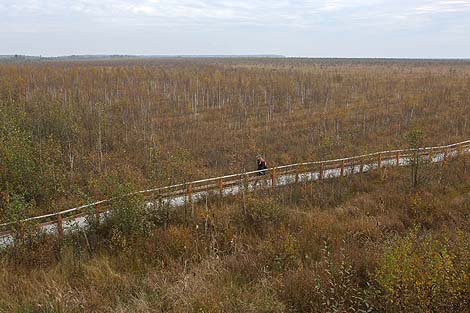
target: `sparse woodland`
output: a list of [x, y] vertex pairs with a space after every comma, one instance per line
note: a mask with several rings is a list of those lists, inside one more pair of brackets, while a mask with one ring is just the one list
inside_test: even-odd
[[[424, 145], [444, 144], [470, 139], [470, 63], [462, 61], [251, 59], [163, 59], [159, 60], [137, 60], [0, 64], [0, 221], [10, 221], [36, 214], [66, 209], [90, 201], [145, 188], [254, 169], [256, 153], [264, 153], [270, 166], [353, 155], [410, 145], [410, 131], [418, 129]], [[461, 157], [446, 164], [423, 164], [410, 181], [410, 168], [390, 169], [334, 180], [291, 186], [280, 190], [219, 199], [195, 205], [193, 219], [175, 210], [163, 224], [161, 215], [147, 215], [139, 197], [115, 202], [116, 214], [106, 222], [65, 238], [38, 235], [0, 252], [0, 312], [444, 312], [470, 312], [470, 223], [468, 158]]]

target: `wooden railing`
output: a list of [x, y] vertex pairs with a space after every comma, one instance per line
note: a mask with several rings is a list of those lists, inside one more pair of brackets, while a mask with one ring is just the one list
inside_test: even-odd
[[[416, 157], [433, 162], [445, 162], [449, 159], [470, 151], [470, 140], [445, 146], [429, 147], [424, 148], [384, 151], [351, 157], [332, 160], [308, 162], [275, 167], [264, 170], [266, 175], [259, 176], [260, 171], [254, 171], [200, 180], [164, 187], [134, 192], [121, 197], [128, 197], [138, 195], [144, 196], [147, 202], [157, 206], [163, 203], [170, 206], [178, 206], [197, 201], [201, 196], [214, 195], [224, 196], [230, 194], [234, 194], [244, 191], [251, 191], [257, 188], [275, 188], [289, 184], [345, 176], [384, 167], [408, 165]], [[98, 222], [102, 217], [103, 213], [112, 211], [111, 205], [117, 198], [112, 198], [53, 213], [32, 217], [18, 221], [0, 224], [0, 239], [8, 236], [12, 237], [15, 233], [20, 236], [24, 225], [33, 224], [44, 229], [54, 229], [60, 238], [64, 233], [64, 224], [93, 214]]]

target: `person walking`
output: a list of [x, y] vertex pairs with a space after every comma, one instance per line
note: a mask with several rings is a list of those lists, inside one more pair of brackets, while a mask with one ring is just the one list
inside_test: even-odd
[[257, 169], [258, 171], [257, 176], [262, 176], [266, 174], [267, 164], [266, 160], [260, 155], [257, 155], [256, 160], [257, 158]]
[[257, 155], [256, 159], [257, 165], [257, 174], [256, 172], [257, 177], [254, 182], [253, 187], [255, 190], [259, 182], [261, 179], [261, 183], [263, 186], [263, 180], [260, 178], [265, 175], [266, 175], [267, 163], [265, 159], [260, 155]]

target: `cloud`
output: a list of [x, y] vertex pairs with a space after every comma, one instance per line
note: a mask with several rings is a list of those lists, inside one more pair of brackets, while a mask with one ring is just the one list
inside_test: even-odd
[[[296, 31], [369, 31], [373, 29], [386, 32], [395, 29], [412, 28], [421, 29], [430, 25], [439, 17], [446, 14], [455, 15], [470, 12], [470, 0], [274, 0], [270, 1], [258, 0], [102, 0], [2, 0], [0, 7], [3, 21], [0, 20], [1, 31], [19, 31], [55, 30], [59, 29], [70, 30], [92, 30], [100, 29], [143, 30], [155, 28], [171, 30], [183, 29], [190, 30], [218, 30], [223, 31], [229, 28]], [[445, 24], [468, 24], [463, 17], [448, 18]]]
[[409, 55], [419, 56], [415, 46], [427, 47], [420, 54], [438, 56], [443, 51], [448, 55], [456, 55], [463, 51], [470, 51], [470, 0], [258, 0], [0, 0], [0, 52], [21, 52], [49, 54], [100, 52], [153, 53], [262, 53], [271, 52], [295, 55], [354, 56], [389, 55]]
[[424, 14], [422, 15], [431, 14], [454, 13], [461, 12], [470, 11], [470, 1], [466, 0], [450, 0], [446, 1], [430, 1], [422, 5], [416, 7], [414, 11], [417, 14]]
[[322, 5], [320, 9], [323, 11], [329, 11], [331, 12], [343, 10], [347, 9], [358, 8], [365, 10], [371, 7], [373, 7], [383, 3], [385, 1], [375, 0], [326, 0]]

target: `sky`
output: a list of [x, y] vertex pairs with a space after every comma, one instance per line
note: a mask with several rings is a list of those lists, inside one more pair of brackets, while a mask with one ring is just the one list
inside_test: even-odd
[[371, 57], [424, 58], [470, 58], [470, 0], [232, 0], [4, 0], [0, 0], [0, 54], [20, 54], [50, 56], [78, 54], [186, 55], [235, 55], [276, 54], [300, 57]]

